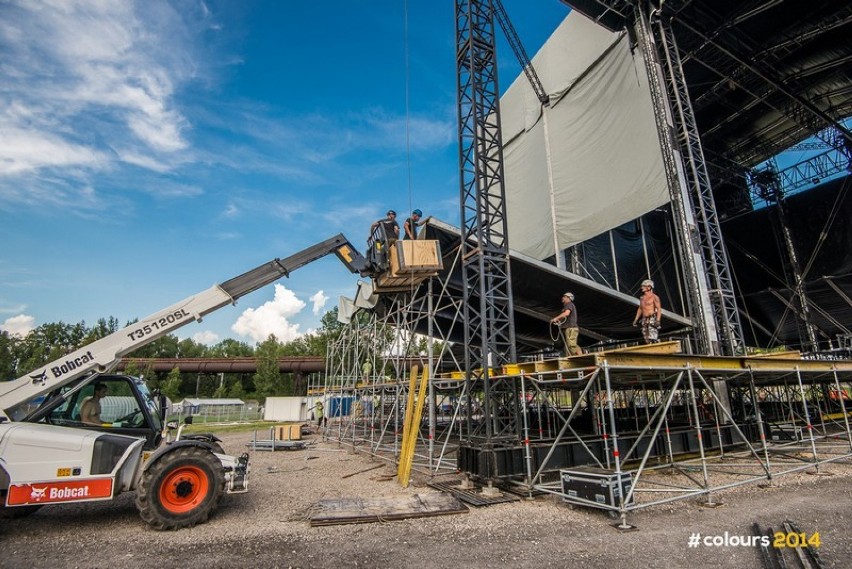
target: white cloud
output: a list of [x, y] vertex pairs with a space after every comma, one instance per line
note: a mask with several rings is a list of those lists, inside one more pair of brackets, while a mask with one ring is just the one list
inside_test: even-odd
[[128, 125], [135, 134], [155, 150], [166, 152], [181, 150], [187, 146], [181, 135], [183, 119], [178, 113], [172, 112], [168, 113], [156, 113], [150, 116], [139, 114], [128, 119]]
[[219, 335], [211, 331], [202, 331], [196, 333], [192, 336], [192, 340], [198, 343], [210, 346], [211, 345], [216, 344], [219, 340]]
[[280, 342], [288, 342], [300, 336], [299, 325], [291, 323], [287, 320], [302, 311], [307, 304], [296, 297], [294, 293], [282, 285], [276, 283], [274, 298], [255, 309], [251, 308], [245, 310], [230, 329], [240, 335], [249, 337], [257, 342], [264, 342], [270, 335], [274, 335]]
[[84, 166], [96, 166], [106, 162], [106, 156], [100, 152], [88, 147], [64, 140], [58, 135], [48, 132], [35, 132], [12, 126], [11, 122], [0, 117], [0, 175], [16, 174], [45, 167]]
[[298, 217], [306, 216], [312, 212], [312, 206], [306, 201], [288, 200], [287, 202], [275, 204], [271, 210], [275, 216], [285, 220], [290, 221]]
[[323, 290], [320, 290], [308, 299], [313, 303], [312, 312], [315, 315], [319, 315], [320, 313], [326, 305], [326, 304], [329, 299], [329, 297], [325, 295]]
[[192, 60], [189, 25], [169, 4], [106, 2], [95, 0], [13, 0], [5, 7], [0, 28], [0, 49], [4, 54], [0, 76], [4, 85], [0, 98], [0, 175], [19, 174], [47, 168], [83, 167], [92, 170], [104, 170], [117, 158], [108, 148], [122, 146], [125, 161], [160, 172], [169, 163], [156, 159], [187, 149], [188, 143], [184, 136], [191, 125], [176, 105], [175, 93], [179, 86], [193, 77], [196, 68]]
[[[3, 305], [4, 299], [0, 298], [0, 314], [12, 314], [21, 313], [27, 308], [27, 304], [19, 303], [12, 305]], [[10, 284], [7, 282], [0, 282], [0, 285]], [[0, 262], [0, 266], [5, 263]]]
[[138, 152], [134, 150], [116, 150], [120, 160], [128, 164], [136, 166], [156, 172], [161, 173], [167, 173], [172, 167], [172, 165], [156, 158]]
[[0, 330], [4, 331], [12, 335], [17, 335], [23, 337], [35, 328], [35, 321], [34, 317], [23, 314], [7, 318], [0, 327]]
[[152, 191], [152, 193], [161, 198], [171, 198], [194, 197], [204, 194], [204, 190], [197, 186], [190, 184], [173, 183], [165, 182]]

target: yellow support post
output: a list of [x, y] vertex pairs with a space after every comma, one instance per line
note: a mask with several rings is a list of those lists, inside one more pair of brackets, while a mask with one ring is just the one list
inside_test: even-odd
[[[407, 408], [405, 429], [403, 433], [403, 443], [398, 472], [399, 481], [403, 488], [407, 488], [409, 483], [415, 449], [427, 393], [428, 379], [428, 369], [424, 369], [420, 379], [416, 402], [412, 404], [413, 409]], [[411, 385], [408, 402], [412, 402], [414, 387], [416, 380], [416, 366], [412, 371]]]
[[403, 457], [407, 455], [407, 451], [408, 433], [410, 429], [409, 425], [413, 416], [413, 412], [415, 392], [417, 384], [417, 374], [419, 367], [415, 365], [411, 368], [410, 373], [409, 388], [403, 423], [403, 431], [400, 452], [400, 456], [398, 464], [398, 476], [401, 481], [403, 472]]

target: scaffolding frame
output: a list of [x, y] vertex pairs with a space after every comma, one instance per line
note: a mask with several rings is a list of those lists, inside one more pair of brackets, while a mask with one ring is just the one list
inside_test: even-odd
[[[347, 398], [354, 411], [329, 414], [330, 423], [323, 433], [325, 437], [351, 447], [355, 451], [366, 449], [372, 458], [398, 464], [401, 447], [402, 426], [409, 394], [408, 372], [412, 366], [429, 370], [428, 401], [424, 417], [428, 430], [419, 429], [412, 470], [431, 476], [456, 473], [455, 464], [450, 457], [458, 448], [457, 438], [462, 436], [463, 409], [455, 398], [450, 404], [448, 392], [453, 392], [459, 383], [461, 375], [448, 388], [446, 380], [436, 379], [432, 373], [436, 361], [445, 361], [456, 369], [464, 369], [464, 360], [451, 350], [449, 340], [455, 326], [461, 327], [461, 301], [450, 293], [446, 284], [432, 278], [424, 289], [396, 293], [383, 296], [380, 318], [376, 311], [362, 311], [367, 317], [353, 318], [336, 340], [329, 345], [327, 371], [323, 384], [313, 391], [327, 398], [339, 398], [341, 403], [333, 408], [344, 410], [343, 400]], [[450, 311], [457, 316], [450, 327], [444, 330], [432, 328], [430, 316], [437, 311]], [[411, 353], [418, 339], [417, 327], [424, 322], [428, 325], [427, 354]], [[366, 359], [371, 362], [372, 372], [365, 378], [360, 364]], [[453, 264], [459, 261], [459, 249], [453, 257]]]
[[[798, 353], [750, 357], [684, 355], [652, 352], [631, 348], [551, 360], [540, 360], [505, 366], [491, 379], [513, 382], [517, 389], [523, 440], [495, 450], [497, 472], [504, 473], [506, 465], [514, 465], [515, 471], [496, 480], [502, 490], [529, 496], [554, 495], [569, 504], [595, 508], [621, 520], [621, 526], [628, 527], [627, 516], [638, 510], [687, 499], [700, 499], [704, 505], [715, 506], [719, 492], [747, 484], [772, 484], [778, 477], [799, 472], [825, 473], [824, 464], [852, 462], [852, 429], [850, 423], [852, 384], [852, 361], [802, 359]], [[461, 445], [471, 437], [465, 412], [476, 421], [483, 421], [484, 389], [464, 380], [463, 371], [438, 374], [429, 380], [427, 407], [415, 447], [413, 470], [429, 478], [457, 476]], [[354, 416], [338, 417], [325, 436], [375, 459], [397, 464], [409, 383], [402, 378], [396, 381], [352, 382], [350, 391], [340, 390], [328, 392], [370, 398], [372, 404]], [[616, 502], [596, 501], [571, 494], [564, 486], [560, 473], [579, 467], [594, 467], [626, 482]], [[488, 465], [482, 477], [463, 469], [463, 477], [491, 486], [495, 465]], [[352, 343], [341, 339], [339, 349]], [[718, 393], [730, 393], [729, 401]]]
[[[559, 430], [549, 443], [539, 445], [538, 452], [547, 452], [538, 464], [533, 463], [535, 432], [526, 431], [524, 455], [530, 475], [521, 485], [529, 491], [558, 495], [567, 503], [605, 510], [626, 528], [628, 512], [690, 498], [702, 498], [707, 506], [715, 505], [714, 495], [723, 490], [751, 483], [772, 483], [776, 477], [803, 471], [822, 474], [821, 466], [832, 462], [851, 462], [852, 448], [848, 395], [852, 389], [852, 361], [828, 362], [816, 366], [812, 360], [789, 360], [771, 367], [728, 366], [712, 367], [696, 366], [694, 358], [684, 358], [682, 365], [672, 356], [664, 365], [640, 366], [635, 363], [611, 363], [604, 354], [594, 366], [579, 369], [527, 374], [524, 380], [538, 396], [554, 401], [554, 390], [569, 390], [580, 394], [576, 401], [592, 404], [595, 434], [580, 434], [572, 424], [584, 405], [571, 405], [569, 413], [550, 413]], [[628, 481], [614, 503], [594, 501], [568, 492], [561, 479], [554, 480], [552, 474], [566, 470], [560, 465], [549, 465], [558, 452], [564, 455], [565, 443], [570, 443], [573, 454], [590, 458], [592, 466], [612, 473], [614, 479]], [[717, 394], [719, 381], [729, 388], [740, 408], [731, 410]], [[527, 398], [525, 409], [541, 409], [536, 398]], [[634, 426], [626, 425], [624, 412], [633, 411]], [[834, 400], [825, 393], [839, 394]]]

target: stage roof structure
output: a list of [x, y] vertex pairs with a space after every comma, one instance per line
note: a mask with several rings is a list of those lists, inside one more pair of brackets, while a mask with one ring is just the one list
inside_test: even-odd
[[[554, 266], [514, 251], [510, 251], [510, 268], [512, 280], [514, 313], [518, 354], [535, 352], [561, 346], [560, 340], [555, 342], [551, 336], [557, 334], [549, 323], [550, 319], [561, 311], [561, 294], [568, 291], [575, 293], [580, 329], [580, 345], [587, 345], [602, 341], [641, 341], [641, 332], [630, 324], [638, 306], [638, 298], [614, 290], [586, 278], [561, 270]], [[460, 244], [460, 230], [432, 217], [421, 230], [422, 238], [439, 240], [445, 267], [437, 278], [445, 289], [445, 293], [460, 302], [463, 283], [458, 263], [452, 262]], [[671, 334], [690, 326], [690, 319], [664, 308], [661, 333]], [[457, 312], [450, 306], [435, 310], [432, 323], [446, 331], [453, 329], [452, 323], [458, 319]], [[448, 338], [455, 342], [463, 342], [463, 328], [457, 325]], [[425, 321], [417, 332], [426, 333]]]
[[546, 259], [567, 248], [635, 218], [668, 202], [670, 198], [657, 133], [650, 90], [640, 52], [631, 49], [628, 34], [609, 32], [579, 13], [571, 12], [532, 59], [543, 90], [549, 95], [548, 105], [543, 105], [525, 76], [519, 75], [501, 98], [501, 128], [510, 248], [539, 259]]
[[[756, 165], [829, 127], [836, 126], [840, 139], [832, 141], [852, 147], [850, 133], [840, 122], [852, 113], [852, 3], [833, 0], [814, 0], [809, 2], [718, 0], [669, 0], [663, 3], [659, 16], [670, 20], [684, 63], [684, 70], [711, 177], [718, 181]], [[612, 31], [622, 30], [631, 21], [634, 1], [630, 0], [561, 0], [567, 5]]]
[[[803, 286], [810, 308], [810, 318], [820, 341], [833, 340], [838, 337], [852, 340], [852, 229], [848, 221], [852, 216], [852, 199], [850, 177], [831, 181], [811, 190], [787, 198], [786, 209], [796, 214], [787, 217], [790, 238], [802, 261]], [[786, 280], [783, 259], [784, 247], [772, 225], [773, 206], [759, 209], [727, 222], [724, 226], [726, 240], [736, 274], [746, 337], [755, 345], [775, 346], [781, 344], [797, 346], [803, 343], [794, 291]]]
[[[782, 245], [769, 217], [757, 207], [746, 182], [765, 169], [761, 164], [795, 145], [821, 151], [828, 148], [836, 169], [823, 173], [841, 176], [852, 155], [852, 138], [846, 124], [852, 111], [852, 41], [852, 3], [820, 0], [805, 4], [784, 1], [742, 2], [731, 0], [647, 0], [652, 28], [657, 22], [673, 31], [696, 124], [719, 217], [727, 222], [721, 233], [747, 251], [730, 252], [735, 280], [730, 289], [741, 300], [729, 313], [746, 318], [748, 343], [801, 345], [802, 330], [790, 285], [777, 280], [793, 269], [777, 266], [776, 249]], [[614, 265], [613, 231], [650, 212], [667, 209], [668, 195], [642, 58], [634, 28], [636, 0], [561, 0], [573, 9], [532, 60], [549, 101], [543, 105], [524, 75], [519, 75], [501, 98], [507, 208], [511, 248], [537, 259], [552, 259], [564, 266], [559, 251], [609, 235]], [[841, 220], [848, 183], [830, 183], [818, 201], [815, 195], [796, 200], [818, 208], [798, 211], [797, 219], [809, 218], [808, 224], [793, 231], [793, 242], [804, 263], [813, 257], [843, 259], [849, 243], [843, 227], [825, 225], [817, 212], [836, 212], [827, 218]], [[821, 340], [850, 335], [848, 266], [837, 262], [818, 274], [809, 261], [804, 268], [804, 290]], [[753, 253], [753, 237], [759, 234], [775, 255]], [[831, 232], [831, 238], [814, 241], [807, 229], [810, 225]], [[629, 251], [619, 252], [620, 265], [638, 264]], [[807, 179], [816, 184], [832, 177], [816, 173]], [[618, 288], [621, 270], [613, 276]], [[834, 188], [837, 199], [826, 195]]]

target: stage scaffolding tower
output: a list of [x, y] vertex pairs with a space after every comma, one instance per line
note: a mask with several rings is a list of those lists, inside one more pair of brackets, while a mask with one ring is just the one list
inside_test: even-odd
[[[483, 420], [474, 423], [472, 405], [466, 409], [467, 431], [470, 445], [485, 450], [503, 442], [514, 444], [520, 439], [518, 389], [515, 381], [500, 379], [502, 365], [516, 360], [512, 291], [510, 272], [495, 35], [495, 8], [492, 0], [455, 0], [457, 53], [458, 130], [460, 161], [461, 258], [463, 281], [463, 315], [465, 346], [465, 371], [468, 394], [480, 388], [483, 392]], [[494, 464], [486, 464], [478, 470], [487, 476], [496, 475]]]
[[[367, 451], [373, 458], [395, 463], [399, 458], [402, 430], [411, 371], [416, 365], [419, 374], [428, 368], [430, 380], [423, 419], [428, 428], [419, 430], [415, 451], [413, 469], [433, 477], [456, 473], [455, 454], [463, 427], [460, 402], [466, 401], [461, 381], [442, 381], [434, 377], [433, 369], [440, 360], [456, 371], [464, 365], [450, 349], [452, 345], [449, 338], [459, 321], [444, 329], [433, 327], [431, 316], [437, 312], [460, 314], [459, 300], [447, 292], [446, 284], [434, 279], [424, 289], [386, 294], [375, 308], [358, 311], [329, 346], [327, 354], [327, 371], [324, 386], [314, 394], [328, 400], [329, 425], [323, 432], [324, 437], [359, 451]], [[427, 328], [425, 351], [417, 330]], [[364, 361], [371, 362], [368, 368], [363, 367]], [[459, 262], [456, 252], [453, 263]]]
[[669, 21], [662, 19], [650, 3], [642, 1], [634, 5], [635, 28], [648, 75], [658, 133], [678, 237], [680, 257], [688, 283], [690, 313], [695, 323], [696, 348], [699, 352], [714, 355], [738, 355], [744, 353], [744, 343], [728, 260], [698, 131], [675, 38]]

